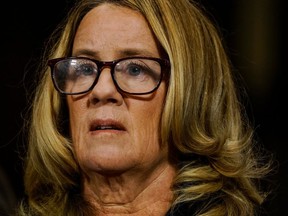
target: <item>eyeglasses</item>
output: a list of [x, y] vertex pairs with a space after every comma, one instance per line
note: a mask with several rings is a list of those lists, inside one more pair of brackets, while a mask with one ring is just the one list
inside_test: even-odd
[[103, 68], [109, 67], [114, 84], [121, 91], [130, 94], [138, 95], [151, 93], [158, 88], [164, 76], [164, 71], [168, 71], [170, 64], [168, 60], [164, 59], [148, 57], [136, 57], [122, 58], [117, 60], [105, 62], [83, 57], [66, 57], [47, 60], [50, 67], [53, 83], [56, 89], [61, 93], [67, 95], [73, 95], [86, 93], [92, 90], [96, 84]]

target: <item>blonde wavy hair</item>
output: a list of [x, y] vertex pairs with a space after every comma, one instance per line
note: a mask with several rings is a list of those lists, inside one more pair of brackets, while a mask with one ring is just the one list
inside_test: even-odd
[[208, 216], [228, 215], [233, 216], [249, 216], [254, 215], [256, 207], [264, 201], [265, 195], [256, 183], [270, 171], [270, 163], [264, 163], [262, 157], [254, 146], [254, 132], [243, 109], [235, 84], [232, 67], [222, 43], [220, 35], [215, 26], [196, 3], [188, 0], [81, 0], [76, 3], [63, 22], [58, 27], [50, 38], [40, 66], [39, 83], [35, 90], [34, 97], [29, 114], [31, 118], [27, 119], [29, 134], [29, 142], [24, 181], [27, 197], [21, 204], [17, 214], [21, 215], [62, 216], [91, 215], [92, 210], [81, 196], [81, 188], [80, 171], [74, 158], [68, 131], [69, 125], [65, 98], [61, 97], [54, 87], [51, 78], [50, 70], [47, 66], [47, 59], [66, 56], [70, 56], [76, 30], [81, 20], [89, 10], [105, 2], [131, 8], [142, 13], [168, 56], [171, 64], [170, 77], [166, 100], [162, 116], [161, 131], [162, 144], [171, 146], [171, 158], [177, 165], [179, 169], [173, 187], [175, 198], [172, 204], [172, 208], [182, 203], [201, 201], [203, 205], [195, 215]]

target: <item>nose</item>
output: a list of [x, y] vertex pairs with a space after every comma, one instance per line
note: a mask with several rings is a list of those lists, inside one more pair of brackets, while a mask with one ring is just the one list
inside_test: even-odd
[[119, 105], [123, 102], [123, 98], [121, 94], [118, 90], [113, 81], [110, 67], [103, 67], [101, 70], [98, 80], [96, 84], [89, 94], [89, 99], [92, 104], [96, 104], [101, 103], [105, 104], [109, 103]]

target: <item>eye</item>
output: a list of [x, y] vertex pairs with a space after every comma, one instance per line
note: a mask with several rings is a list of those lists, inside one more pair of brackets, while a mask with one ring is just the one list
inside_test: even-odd
[[87, 62], [85, 63], [80, 62], [82, 63], [77, 64], [75, 68], [75, 75], [80, 76], [89, 76], [93, 75], [97, 73], [97, 67], [92, 63]]
[[137, 59], [130, 59], [118, 63], [115, 68], [115, 72], [120, 72], [122, 75], [133, 78], [138, 78], [142, 77], [143, 78], [147, 76], [151, 76], [154, 72], [152, 68], [150, 68], [148, 64], [145, 61]]
[[147, 71], [147, 67], [146, 69], [143, 65], [139, 65], [138, 63], [131, 63], [128, 65], [127, 66], [125, 70], [125, 72], [132, 76], [138, 76], [142, 73], [145, 73]]

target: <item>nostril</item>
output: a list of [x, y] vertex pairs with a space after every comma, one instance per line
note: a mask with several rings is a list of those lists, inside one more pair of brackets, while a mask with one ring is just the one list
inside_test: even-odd
[[98, 98], [92, 97], [94, 98], [90, 99], [90, 103], [92, 104], [96, 104], [99, 103], [100, 100]]
[[101, 92], [101, 89], [93, 89], [89, 94], [89, 98], [88, 105], [105, 104], [120, 104], [124, 101], [123, 100], [121, 93], [120, 94], [116, 88], [114, 91], [109, 91], [111, 92], [104, 90], [106, 91]]
[[108, 100], [106, 101], [113, 103], [117, 103], [117, 100], [114, 98], [108, 98]]
[[[106, 103], [117, 103], [118, 102], [117, 99], [113, 98], [107, 98], [105, 99]], [[97, 98], [93, 97], [94, 98], [90, 99], [90, 103], [92, 104], [96, 104], [100, 102], [101, 100]]]

